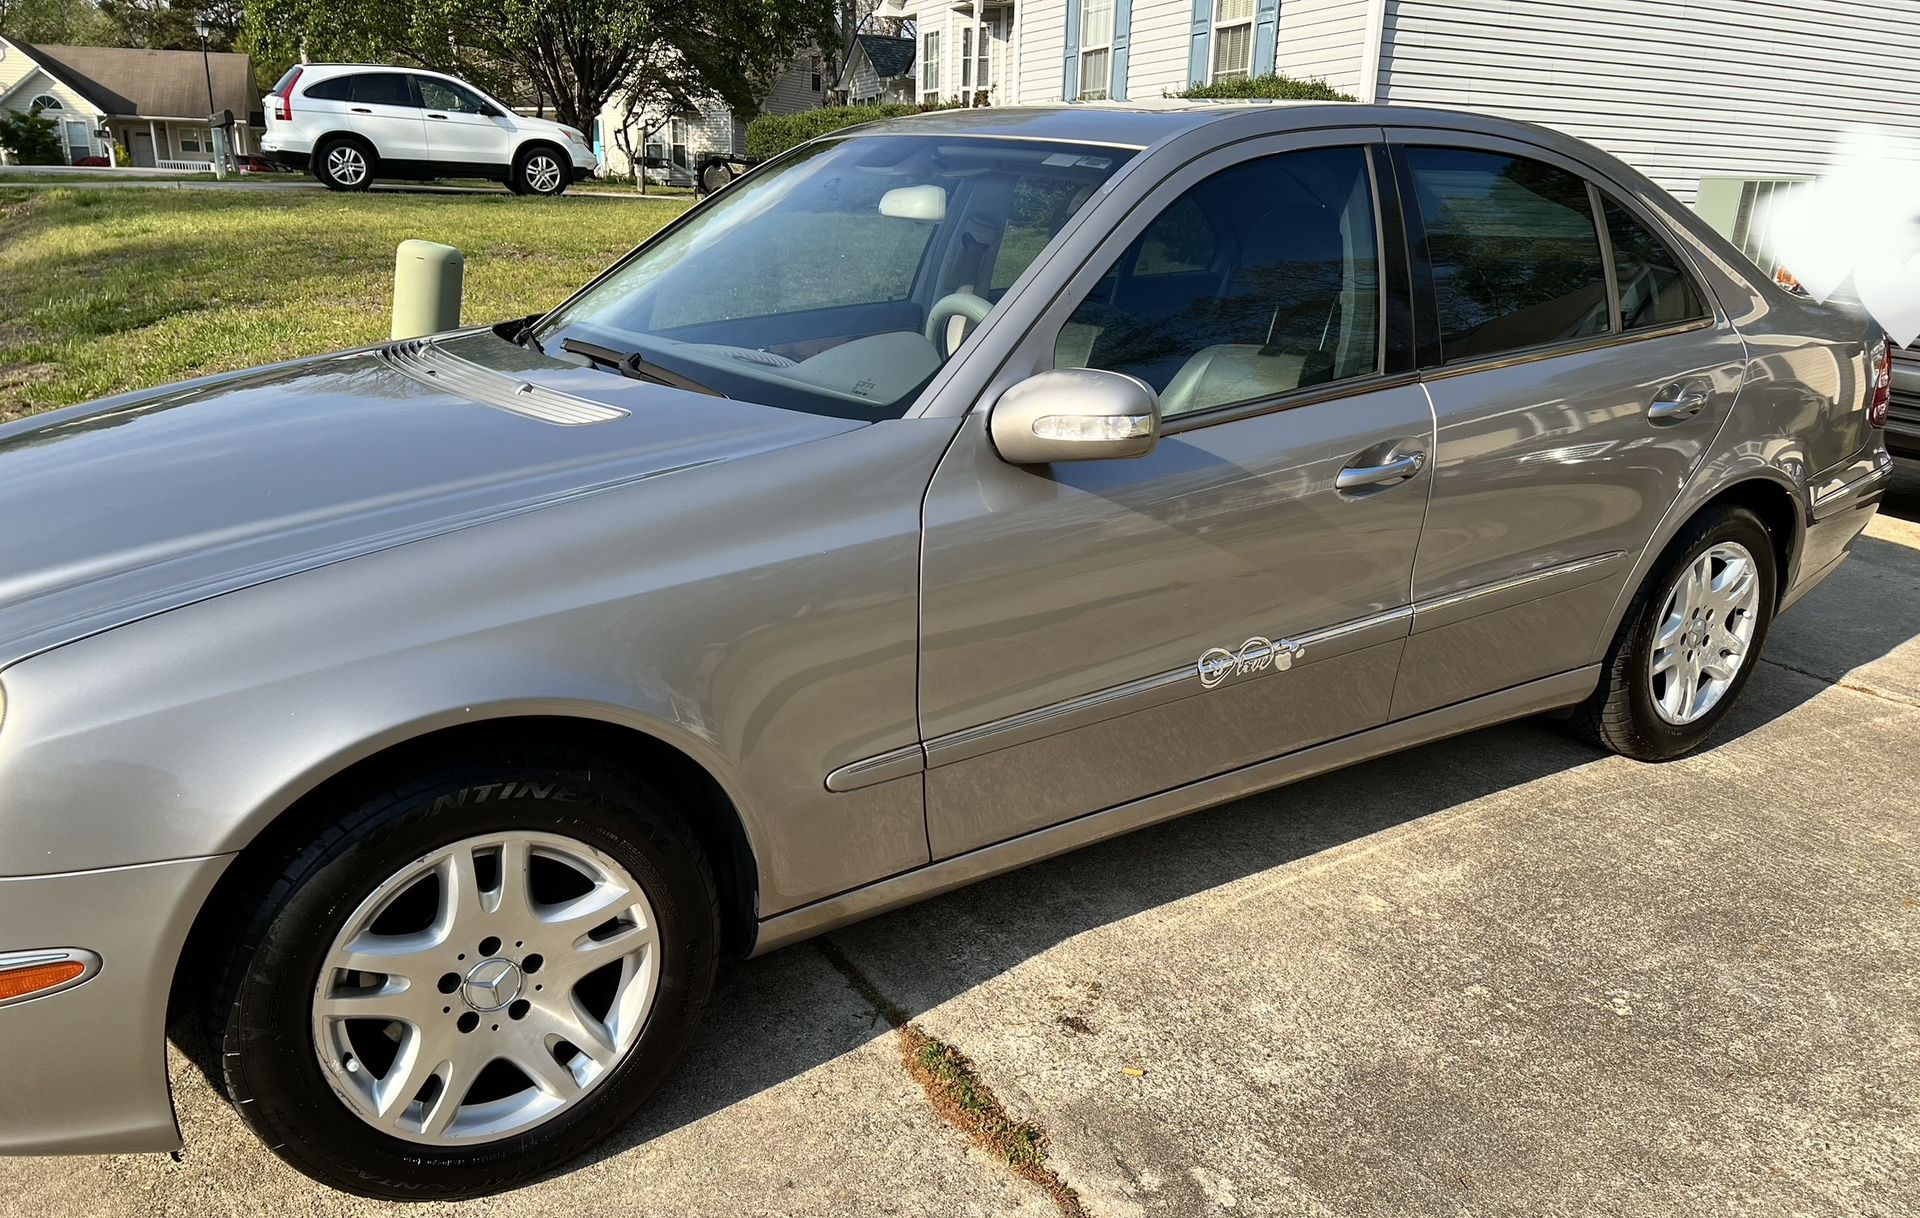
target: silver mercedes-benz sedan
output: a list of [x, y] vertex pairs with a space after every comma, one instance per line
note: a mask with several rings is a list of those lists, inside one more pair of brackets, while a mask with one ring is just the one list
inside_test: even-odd
[[1392, 107], [1181, 104], [952, 111], [870, 126], [803, 145], [717, 193], [544, 317], [193, 381], [0, 427], [0, 593], [0, 1152], [164, 1151], [178, 1145], [163, 1050], [169, 1027], [196, 1041], [262, 1142], [315, 1179], [369, 1196], [446, 1198], [502, 1188], [577, 1156], [639, 1110], [690, 1038], [722, 956], [752, 954], [1139, 826], [1449, 734], [1550, 711], [1611, 751], [1654, 762], [1701, 746], [1741, 693], [1773, 621], [1841, 562], [1886, 488], [1887, 342], [1861, 315], [1782, 290], [1668, 195], [1609, 155], [1544, 129], [1469, 115]]

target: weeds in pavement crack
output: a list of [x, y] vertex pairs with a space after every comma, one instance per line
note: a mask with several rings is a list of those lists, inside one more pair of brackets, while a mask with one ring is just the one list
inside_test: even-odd
[[824, 938], [814, 941], [822, 955], [897, 1033], [903, 1068], [923, 1089], [936, 1112], [949, 1124], [968, 1135], [976, 1144], [1005, 1162], [1014, 1173], [1042, 1190], [1053, 1200], [1063, 1218], [1089, 1218], [1080, 1196], [1047, 1165], [1047, 1137], [1035, 1123], [1014, 1121], [968, 1059], [959, 1049], [926, 1033], [868, 979], [834, 943]]

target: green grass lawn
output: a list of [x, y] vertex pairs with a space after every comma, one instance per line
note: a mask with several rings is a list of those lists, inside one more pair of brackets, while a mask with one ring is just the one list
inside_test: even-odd
[[533, 199], [508, 196], [349, 195], [165, 189], [10, 190], [0, 178], [0, 420], [140, 387], [378, 341], [389, 332], [394, 247], [412, 237], [458, 246], [466, 255], [465, 323], [474, 325], [546, 310], [685, 208], [687, 200]]

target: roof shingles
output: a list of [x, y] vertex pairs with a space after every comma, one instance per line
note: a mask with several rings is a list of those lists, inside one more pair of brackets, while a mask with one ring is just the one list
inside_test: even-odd
[[[203, 67], [201, 52], [31, 44], [15, 43], [22, 52], [58, 81], [82, 96], [110, 117], [202, 119], [212, 111], [230, 110], [243, 121], [258, 111], [258, 98], [249, 55], [232, 53], [211, 53]], [[207, 71], [211, 70], [214, 105], [209, 108]]]

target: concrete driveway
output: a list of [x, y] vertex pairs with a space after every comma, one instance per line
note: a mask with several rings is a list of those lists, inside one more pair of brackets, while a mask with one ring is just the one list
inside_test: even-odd
[[[1920, 525], [1883, 514], [1840, 574], [1779, 625], [1743, 704], [1710, 753], [1659, 767], [1601, 757], [1540, 722], [1509, 725], [1324, 777], [1114, 841], [739, 967], [724, 981], [702, 1039], [645, 1117], [577, 1171], [478, 1204], [390, 1207], [320, 1191], [259, 1148], [183, 1061], [174, 1072], [188, 1143], [184, 1156], [0, 1161], [0, 1212], [52, 1215], [462, 1214], [845, 1215], [1056, 1215], [1062, 1207], [943, 1122], [906, 1071], [883, 1006], [968, 1056], [1012, 1117], [1046, 1132], [1052, 1169], [1090, 1215], [1909, 1215], [1920, 1211], [1920, 592]], [[1906, 469], [1892, 511], [1920, 519], [1920, 474]]]

